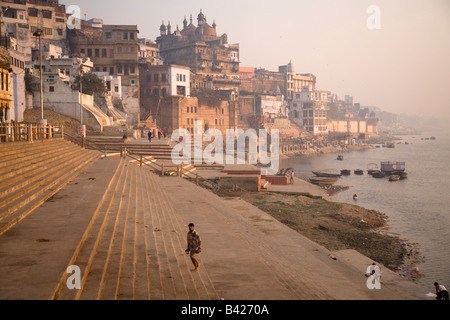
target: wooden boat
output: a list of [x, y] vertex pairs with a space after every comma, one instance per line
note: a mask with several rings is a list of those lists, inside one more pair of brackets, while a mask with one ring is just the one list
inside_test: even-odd
[[312, 171], [312, 173], [318, 177], [338, 177], [343, 176], [341, 175], [343, 174], [330, 171], [325, 170], [321, 171]]
[[371, 175], [375, 172], [378, 171], [378, 165], [375, 163], [371, 163], [367, 165], [368, 173], [370, 175]]
[[357, 175], [363, 175], [364, 173], [364, 171], [360, 169], [356, 169], [355, 171], [354, 169], [354, 173]]
[[343, 155], [338, 155], [337, 158], [337, 160], [341, 160], [340, 161], [344, 160], [344, 159]]
[[389, 181], [398, 181], [400, 180], [400, 176], [396, 175], [392, 175], [389, 177]]
[[341, 174], [346, 176], [351, 175], [351, 170], [343, 169], [345, 170], [341, 170]]
[[383, 172], [379, 170], [376, 171], [372, 173], [372, 177], [377, 178], [385, 178], [386, 176], [387, 175]]
[[391, 142], [389, 143], [387, 143], [386, 146], [388, 148], [395, 148], [395, 143]]
[[309, 179], [310, 182], [317, 185], [331, 185], [335, 184], [338, 180], [338, 178], [326, 177], [314, 177]]

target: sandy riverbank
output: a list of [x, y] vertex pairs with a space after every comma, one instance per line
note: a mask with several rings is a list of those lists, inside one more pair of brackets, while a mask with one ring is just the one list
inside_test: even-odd
[[409, 242], [394, 235], [389, 235], [388, 218], [384, 213], [374, 210], [369, 210], [359, 206], [319, 199], [314, 199], [305, 196], [268, 192], [263, 193], [251, 192], [223, 192], [218, 194], [227, 197], [233, 196], [239, 197], [257, 207], [304, 236], [332, 251], [348, 249], [353, 249], [405, 277], [414, 280], [420, 277], [420, 273], [416, 272], [415, 264], [421, 260], [420, 255], [416, 248], [416, 244]]

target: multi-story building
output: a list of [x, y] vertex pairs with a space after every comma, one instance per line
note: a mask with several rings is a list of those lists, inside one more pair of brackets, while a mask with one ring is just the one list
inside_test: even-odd
[[114, 75], [121, 76], [122, 96], [123, 106], [127, 115], [127, 120], [129, 125], [137, 126], [139, 122], [140, 105], [139, 84], [140, 46], [138, 42], [138, 35], [139, 31], [136, 25], [104, 25], [96, 20], [96, 23], [85, 24], [84, 22], [79, 30], [75, 29], [68, 31], [68, 37], [71, 53], [76, 56], [89, 58], [94, 62], [94, 72], [107, 72], [110, 76]]
[[140, 60], [146, 63], [148, 63], [152, 65], [159, 65], [163, 64], [163, 62], [160, 55], [159, 47], [157, 43], [148, 39], [143, 38], [138, 40], [140, 48]]
[[[160, 36], [155, 40], [160, 48], [160, 53], [165, 62], [169, 64], [183, 65], [189, 67], [194, 74], [203, 76], [212, 79], [212, 85], [214, 89], [238, 89], [239, 85], [239, 44], [229, 44], [227, 35], [218, 36], [216, 23], [209, 25], [204, 14], [200, 12], [197, 17], [198, 22], [197, 26], [194, 25], [191, 16], [189, 25], [185, 17], [182, 30], [176, 29], [173, 33], [170, 22], [166, 25], [163, 23], [160, 28]], [[201, 81], [197, 81], [194, 85], [200, 87]]]
[[26, 101], [25, 78], [25, 54], [19, 50], [19, 47], [15, 43], [15, 39], [10, 38], [11, 44], [10, 48], [8, 49], [10, 54], [11, 71], [11, 102], [10, 119], [19, 122], [23, 121], [23, 114], [26, 108]]
[[305, 86], [301, 92], [297, 92], [293, 95], [293, 99], [291, 102], [291, 118], [301, 127], [305, 130], [315, 135], [323, 135], [328, 134], [328, 130], [327, 113], [329, 109], [328, 104], [328, 96], [329, 92], [315, 90], [310, 86]]
[[11, 73], [10, 55], [9, 51], [5, 47], [0, 46], [0, 75], [1, 73], [0, 80], [0, 122], [4, 123], [10, 121], [11, 96], [11, 82], [10, 71]]
[[287, 100], [290, 101], [294, 99], [294, 94], [298, 92], [302, 92], [302, 88], [306, 86], [311, 86], [314, 91], [316, 88], [316, 77], [312, 74], [308, 73], [302, 74], [296, 74], [293, 63], [289, 61], [289, 65], [279, 66], [279, 72], [284, 74], [285, 84], [284, 89], [285, 87], [285, 95]]
[[188, 67], [175, 65], [151, 65], [147, 63], [140, 66], [140, 81], [141, 121], [145, 121], [151, 115], [155, 121], [160, 114], [161, 99], [166, 97], [173, 96], [185, 97], [190, 96], [190, 68]]

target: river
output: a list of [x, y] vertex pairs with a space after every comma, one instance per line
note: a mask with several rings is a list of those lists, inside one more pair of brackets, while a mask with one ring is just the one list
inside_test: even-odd
[[[293, 168], [298, 176], [302, 178], [313, 177], [312, 170], [320, 170], [333, 169], [337, 171], [348, 169], [352, 171], [351, 175], [341, 177], [336, 185], [351, 186], [348, 190], [340, 192], [331, 197], [333, 201], [356, 204], [369, 209], [374, 209], [386, 213], [389, 217], [388, 225], [392, 233], [398, 234], [402, 238], [414, 243], [418, 243], [418, 249], [426, 260], [417, 265], [422, 276], [418, 281], [423, 286], [434, 292], [433, 282], [437, 281], [450, 289], [450, 160], [450, 132], [429, 132], [413, 136], [400, 136], [402, 140], [396, 141], [395, 148], [380, 148], [364, 151], [343, 152], [344, 160], [337, 160], [337, 154], [324, 154], [315, 156], [292, 158], [282, 161], [280, 167]], [[380, 167], [381, 161], [402, 161], [406, 162], [407, 179], [390, 183], [388, 178], [382, 179], [376, 179], [367, 174], [368, 164], [375, 163]], [[356, 169], [364, 169], [364, 175], [356, 175], [352, 173]], [[354, 194], [358, 195], [356, 203], [353, 199]], [[425, 140], [433, 136], [437, 140]]]

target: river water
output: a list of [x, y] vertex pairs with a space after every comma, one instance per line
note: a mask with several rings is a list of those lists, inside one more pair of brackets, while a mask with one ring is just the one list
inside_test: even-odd
[[[422, 286], [434, 292], [433, 282], [437, 281], [450, 289], [450, 131], [446, 132], [430, 132], [412, 136], [401, 136], [400, 144], [396, 143], [395, 148], [380, 148], [364, 151], [343, 152], [344, 161], [337, 161], [337, 154], [325, 154], [316, 156], [288, 159], [281, 162], [280, 167], [289, 168], [294, 168], [297, 176], [308, 178], [313, 176], [312, 170], [320, 170], [333, 169], [337, 171], [348, 169], [352, 171], [351, 176], [342, 176], [335, 185], [350, 186], [348, 190], [340, 192], [332, 197], [333, 201], [355, 204], [370, 209], [374, 209], [386, 213], [389, 217], [388, 225], [392, 233], [398, 234], [402, 238], [414, 243], [419, 243], [417, 247], [426, 260], [418, 265], [422, 276], [418, 281]], [[375, 163], [380, 167], [381, 161], [402, 161], [406, 162], [407, 179], [390, 183], [388, 178], [382, 179], [377, 179], [367, 174], [368, 164]], [[366, 172], [362, 176], [353, 174], [355, 169], [362, 169]], [[357, 201], [352, 200], [354, 193], [358, 195]], [[425, 140], [433, 135], [437, 140]]]

